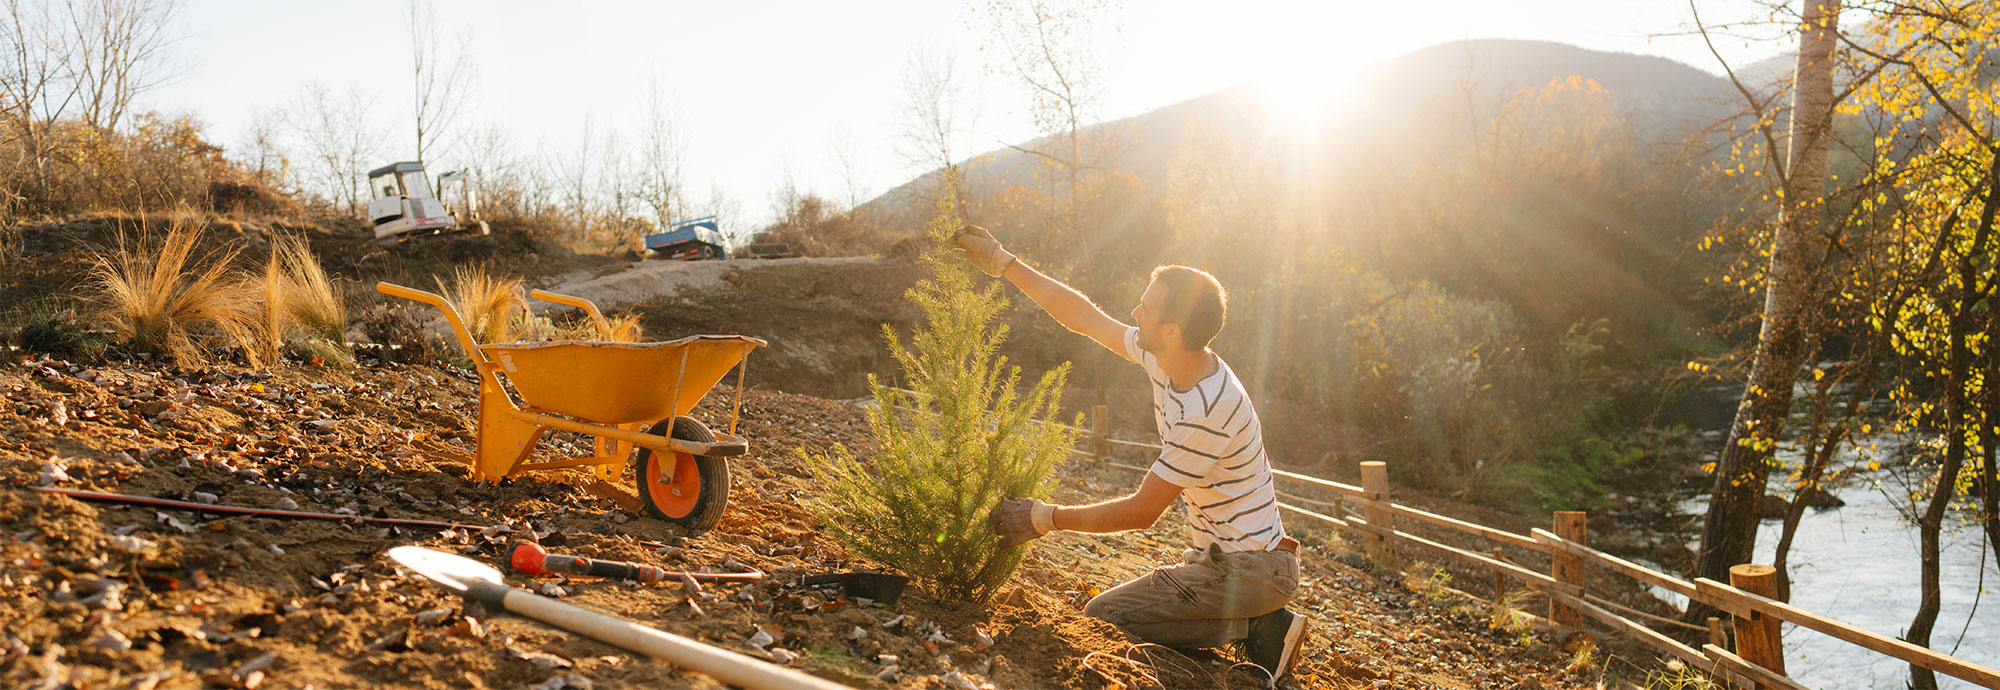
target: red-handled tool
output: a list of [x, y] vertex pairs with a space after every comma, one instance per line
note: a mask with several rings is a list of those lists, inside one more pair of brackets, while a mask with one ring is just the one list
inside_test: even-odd
[[551, 572], [649, 583], [664, 582], [671, 574], [661, 568], [636, 563], [600, 560], [574, 556], [550, 554], [537, 545], [529, 542], [516, 545], [511, 555], [511, 564], [517, 570], [534, 576]]

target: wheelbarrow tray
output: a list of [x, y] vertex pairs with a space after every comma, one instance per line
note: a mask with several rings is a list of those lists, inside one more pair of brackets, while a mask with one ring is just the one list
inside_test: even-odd
[[700, 335], [662, 342], [634, 343], [579, 341], [479, 344], [480, 353], [498, 366], [527, 407], [605, 425], [647, 423], [687, 414], [724, 375], [763, 341], [743, 336]]

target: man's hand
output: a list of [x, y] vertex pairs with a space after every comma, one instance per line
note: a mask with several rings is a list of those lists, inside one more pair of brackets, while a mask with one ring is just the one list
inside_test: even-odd
[[958, 247], [957, 251], [990, 276], [998, 277], [1016, 258], [1012, 253], [1007, 252], [988, 230], [975, 225], [965, 225], [953, 234], [952, 239]]
[[1003, 538], [1002, 549], [1025, 543], [1055, 530], [1053, 515], [1055, 506], [1032, 498], [1011, 498], [1002, 500], [993, 510], [990, 515], [994, 528]]

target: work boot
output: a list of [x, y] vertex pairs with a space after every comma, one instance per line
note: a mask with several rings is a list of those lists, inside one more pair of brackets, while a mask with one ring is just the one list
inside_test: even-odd
[[1281, 678], [1288, 676], [1297, 661], [1305, 640], [1308, 620], [1283, 608], [1276, 611], [1250, 619], [1248, 636], [1244, 642], [1247, 659], [1269, 673], [1268, 687], [1274, 689]]

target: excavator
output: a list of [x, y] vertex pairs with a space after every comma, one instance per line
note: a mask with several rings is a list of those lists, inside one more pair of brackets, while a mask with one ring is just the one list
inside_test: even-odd
[[372, 199], [368, 208], [368, 217], [373, 226], [375, 241], [378, 245], [390, 246], [417, 239], [456, 233], [468, 233], [481, 236], [491, 235], [490, 225], [479, 217], [476, 190], [470, 185], [471, 173], [470, 169], [448, 172], [439, 176], [435, 194], [422, 162], [398, 162], [370, 171], [368, 178]]

